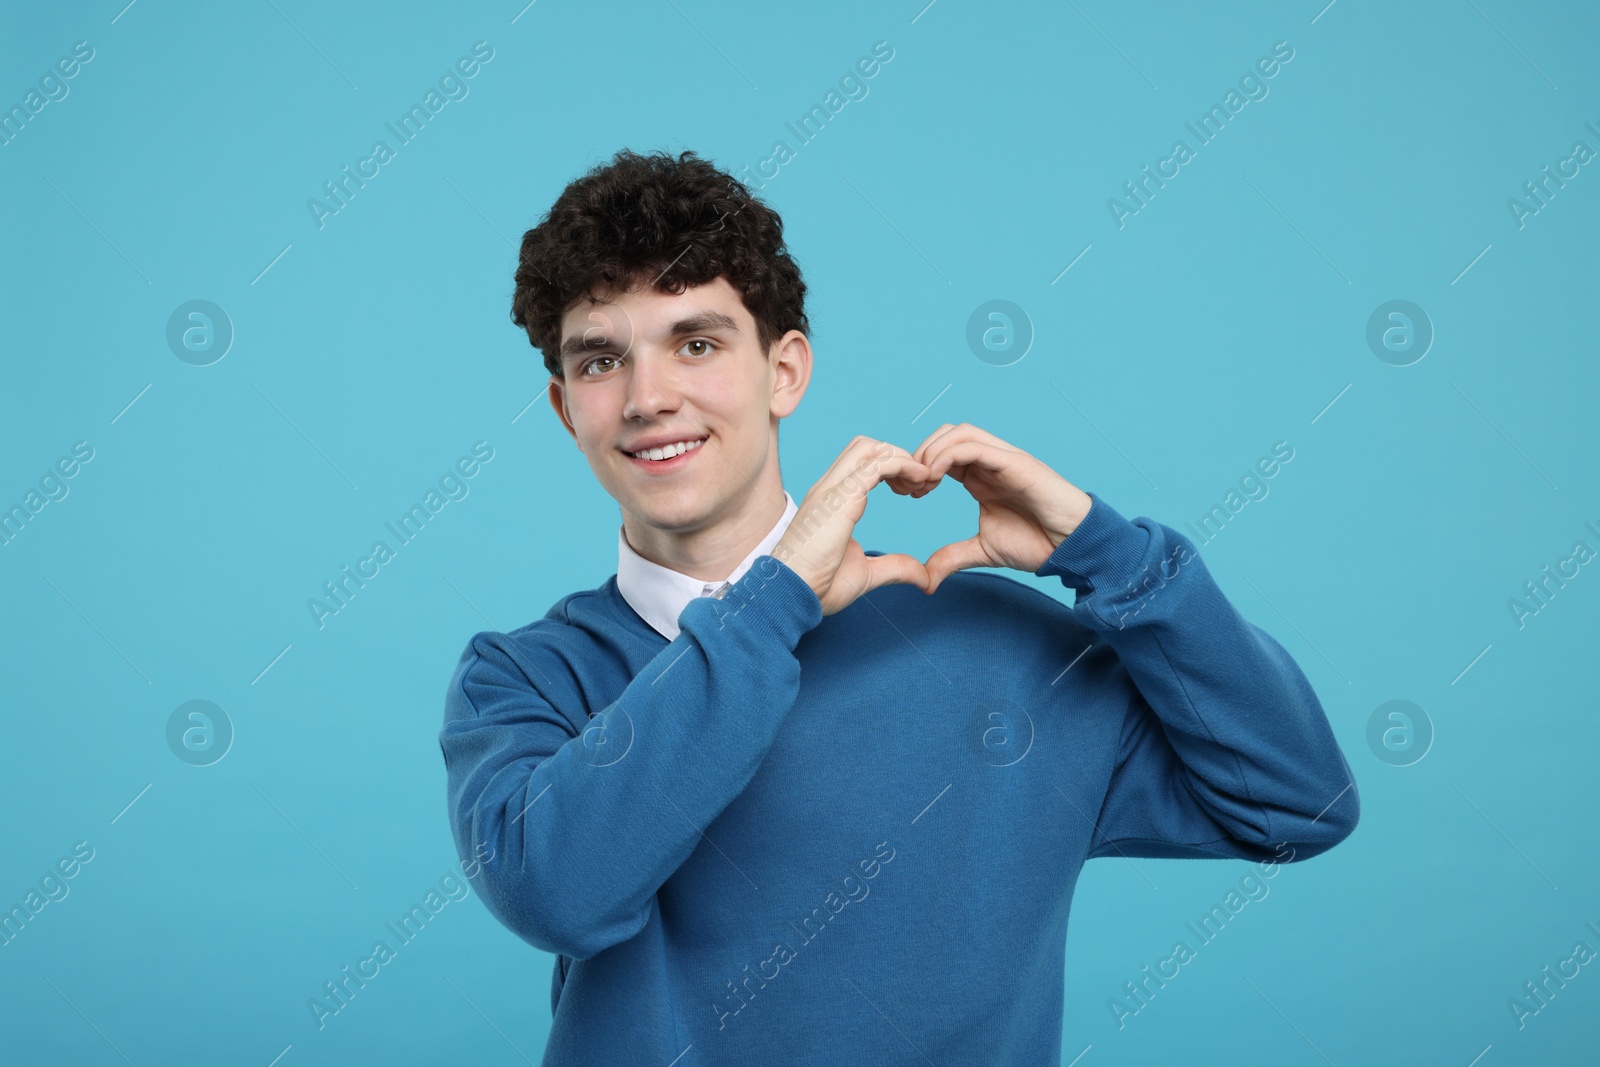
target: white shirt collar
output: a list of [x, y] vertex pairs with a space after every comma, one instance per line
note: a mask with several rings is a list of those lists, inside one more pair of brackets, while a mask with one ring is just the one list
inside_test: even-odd
[[786, 507], [778, 522], [723, 582], [706, 582], [650, 561], [639, 555], [627, 541], [623, 527], [619, 526], [617, 586], [622, 596], [641, 618], [670, 641], [679, 634], [678, 615], [693, 599], [703, 596], [714, 596], [741, 578], [758, 557], [769, 554], [786, 531], [798, 508], [791, 496], [785, 490]]

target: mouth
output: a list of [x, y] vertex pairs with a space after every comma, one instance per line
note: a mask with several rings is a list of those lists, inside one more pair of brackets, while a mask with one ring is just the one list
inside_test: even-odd
[[[686, 467], [701, 450], [708, 437], [702, 437], [659, 449], [653, 449], [641, 454], [623, 452], [633, 465], [654, 474], [666, 474]], [[648, 458], [653, 455], [663, 457], [658, 459]]]

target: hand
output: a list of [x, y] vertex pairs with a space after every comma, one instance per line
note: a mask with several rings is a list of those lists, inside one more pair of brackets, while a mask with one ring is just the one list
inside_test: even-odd
[[919, 495], [917, 489], [931, 484], [929, 469], [902, 448], [862, 436], [855, 437], [803, 499], [783, 536], [770, 554], [800, 575], [818, 596], [824, 616], [838, 612], [869, 591], [890, 583], [912, 584], [927, 591], [928, 572], [923, 563], [910, 555], [892, 553], [869, 558], [853, 536], [853, 529], [863, 515], [869, 490], [883, 480], [899, 495]]
[[942, 425], [911, 454], [914, 462], [926, 466], [927, 479], [910, 494], [917, 499], [933, 490], [946, 473], [958, 480], [979, 504], [978, 534], [938, 549], [927, 561], [925, 593], [932, 594], [948, 574], [970, 567], [1004, 567], [1035, 573], [1089, 512], [1093, 499], [1039, 460], [971, 424]]

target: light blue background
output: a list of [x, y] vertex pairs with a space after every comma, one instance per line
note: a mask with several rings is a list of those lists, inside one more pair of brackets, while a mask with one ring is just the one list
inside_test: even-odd
[[[1491, 0], [1208, 5], [813, 3], [781, 11], [713, 0], [366, 5], [361, 9], [279, 0], [223, 5], [97, 2], [5, 6], [0, 44], [0, 103], [9, 109], [80, 39], [95, 56], [0, 153], [4, 225], [0, 504], [9, 509], [80, 439], [95, 456], [0, 554], [5, 722], [0, 903], [9, 907], [81, 839], [95, 856], [0, 954], [4, 1060], [85, 1064], [537, 1063], [548, 1028], [551, 960], [502, 929], [475, 897], [449, 905], [320, 1031], [306, 1004], [457, 864], [446, 820], [438, 733], [445, 682], [472, 632], [517, 627], [614, 572], [618, 512], [548, 409], [540, 360], [508, 318], [515, 243], [569, 180], [621, 147], [693, 149], [729, 168], [755, 164], [876, 40], [895, 57], [765, 188], [810, 286], [816, 375], [783, 433], [786, 489], [798, 500], [855, 433], [914, 447], [943, 422], [974, 422], [1122, 510], [1188, 529], [1281, 439], [1296, 455], [1202, 553], [1239, 610], [1284, 642], [1313, 682], [1356, 773], [1364, 813], [1356, 835], [1325, 856], [1288, 868], [1120, 1031], [1106, 1004], [1252, 868], [1238, 862], [1101, 861], [1084, 870], [1067, 945], [1064, 1063], [1541, 1064], [1592, 1058], [1600, 1032], [1600, 968], [1589, 965], [1520, 1031], [1506, 1003], [1600, 924], [1594, 802], [1600, 567], [1588, 566], [1520, 630], [1506, 602], [1600, 527], [1594, 323], [1600, 165], [1590, 164], [1520, 229], [1506, 202], [1600, 123], [1594, 7]], [[305, 604], [481, 439], [495, 459], [321, 630]], [[495, 58], [321, 230], [305, 203], [482, 39]], [[1295, 58], [1121, 230], [1106, 204], [1281, 39]], [[925, 555], [972, 530], [976, 507], [948, 486], [922, 502], [876, 493], [858, 535], [866, 547]], [[1390, 298], [1423, 306], [1437, 334], [1422, 361], [1396, 368], [1367, 348], [1367, 317]], [[193, 298], [220, 304], [237, 332], [225, 359], [196, 368], [168, 350], [167, 317]], [[1036, 336], [1025, 359], [993, 367], [966, 347], [967, 316], [991, 298], [1024, 307]], [[218, 703], [237, 732], [225, 759], [194, 768], [167, 748], [167, 718], [192, 698]], [[1367, 719], [1389, 699], [1415, 701], [1437, 731], [1425, 759], [1395, 768], [1367, 746]]]

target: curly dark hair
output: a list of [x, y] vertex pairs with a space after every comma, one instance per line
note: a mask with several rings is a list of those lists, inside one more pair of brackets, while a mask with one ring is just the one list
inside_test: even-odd
[[609, 163], [598, 165], [567, 185], [543, 219], [522, 237], [511, 312], [512, 322], [525, 330], [551, 375], [560, 377], [561, 319], [577, 300], [628, 291], [649, 278], [658, 290], [673, 293], [723, 277], [741, 294], [743, 303], [755, 320], [763, 352], [790, 329], [811, 333], [804, 307], [806, 284], [783, 243], [781, 216], [736, 179], [687, 150], [675, 159], [664, 150], [641, 156], [624, 147]]

